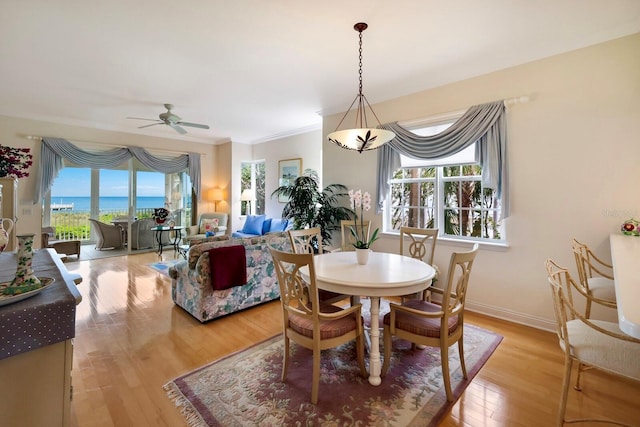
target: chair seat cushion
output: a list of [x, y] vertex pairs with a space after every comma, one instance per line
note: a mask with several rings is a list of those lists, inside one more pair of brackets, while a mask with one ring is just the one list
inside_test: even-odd
[[[356, 314], [335, 320], [326, 320], [320, 322], [320, 338], [324, 340], [342, 336], [351, 331], [356, 330]], [[313, 321], [312, 319], [299, 316], [289, 313], [289, 325], [292, 329], [300, 334], [310, 338], [313, 338]], [[339, 307], [328, 304], [321, 304], [321, 312], [328, 313], [335, 313], [344, 310]]]
[[615, 290], [615, 282], [612, 280], [605, 277], [594, 277], [588, 279], [589, 288], [591, 295], [597, 298], [606, 300], [614, 302], [616, 301]]
[[[434, 318], [425, 318], [413, 314], [397, 311], [396, 316], [396, 328], [406, 331], [413, 334], [433, 338], [440, 338], [440, 319]], [[442, 311], [442, 306], [425, 301], [412, 299], [403, 303], [402, 306], [425, 312], [437, 312]], [[450, 334], [454, 332], [458, 325], [458, 315], [451, 317], [448, 321], [448, 333]], [[391, 313], [387, 313], [384, 317], [383, 321], [384, 325], [390, 325]]]
[[[567, 321], [567, 329], [570, 346], [571, 354], [584, 363], [598, 367], [606, 371], [640, 381], [640, 344], [615, 338], [599, 332], [578, 319]], [[623, 334], [616, 323], [594, 320], [590, 322], [605, 330], [619, 334]], [[564, 351], [564, 342], [560, 343]]]
[[81, 243], [80, 240], [56, 240], [50, 241], [48, 247], [52, 248], [56, 250], [56, 252], [65, 254], [70, 255], [80, 255], [80, 247]]

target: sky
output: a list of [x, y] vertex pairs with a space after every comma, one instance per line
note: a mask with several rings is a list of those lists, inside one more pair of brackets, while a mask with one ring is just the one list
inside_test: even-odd
[[[64, 168], [54, 182], [51, 194], [52, 197], [90, 197], [90, 178], [91, 170], [86, 168]], [[124, 170], [101, 170], [100, 175], [100, 195], [104, 197], [117, 196], [128, 197], [128, 171]], [[138, 172], [137, 179], [137, 196], [164, 197], [165, 184], [164, 174], [157, 172]]]

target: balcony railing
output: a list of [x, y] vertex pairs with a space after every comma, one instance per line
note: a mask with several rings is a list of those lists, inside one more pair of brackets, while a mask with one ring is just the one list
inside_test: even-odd
[[[89, 221], [90, 216], [90, 212], [77, 212], [66, 210], [53, 210], [52, 208], [50, 218], [50, 225], [55, 227], [56, 233], [55, 239], [66, 240], [73, 240], [90, 241], [91, 237], [91, 229]], [[128, 212], [121, 210], [100, 210], [98, 220], [102, 222], [110, 224], [114, 219], [121, 217], [128, 217]], [[174, 214], [176, 224], [181, 225], [189, 224], [190, 213], [190, 209], [178, 211]], [[154, 208], [141, 208], [135, 210], [135, 219], [152, 218]]]

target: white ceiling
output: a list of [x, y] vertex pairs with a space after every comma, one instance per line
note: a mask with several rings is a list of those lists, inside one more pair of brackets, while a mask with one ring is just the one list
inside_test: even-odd
[[[374, 103], [619, 37], [640, 32], [640, 0], [347, 0], [108, 0], [3, 0], [0, 15], [0, 115], [211, 143], [229, 141], [255, 143], [320, 127], [322, 113], [345, 111], [357, 93], [358, 37], [352, 26], [357, 22], [366, 21], [370, 28], [363, 33], [363, 62], [364, 94]], [[137, 129], [150, 122], [131, 120], [126, 116], [155, 118], [164, 111], [163, 103], [175, 104], [174, 112], [186, 121], [209, 124], [210, 130], [187, 128], [189, 135], [181, 136], [166, 125]]]

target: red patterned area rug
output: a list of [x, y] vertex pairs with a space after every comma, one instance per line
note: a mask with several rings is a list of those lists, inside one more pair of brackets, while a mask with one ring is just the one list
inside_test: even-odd
[[[286, 382], [281, 382], [283, 342], [281, 334], [269, 340], [195, 370], [168, 383], [163, 387], [168, 395], [182, 411], [190, 427], [219, 426], [224, 427], [243, 426], [436, 426], [452, 405], [446, 399], [441, 371], [439, 349], [431, 348], [412, 350], [408, 341], [394, 340], [391, 366], [380, 387], [371, 386], [366, 378], [359, 377], [354, 344], [346, 344], [336, 349], [323, 351], [321, 361], [321, 374], [318, 405], [310, 404], [312, 362], [311, 352], [292, 343], [292, 356]], [[456, 345], [450, 348], [450, 363], [452, 386], [456, 400], [468, 385], [500, 343], [502, 337], [492, 332], [466, 324], [464, 338], [465, 358], [469, 379], [462, 378]]]

